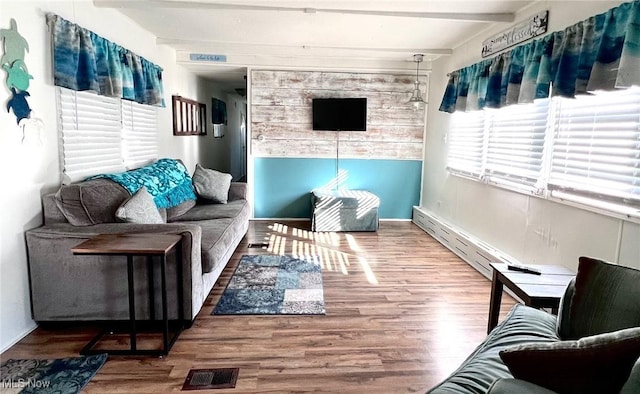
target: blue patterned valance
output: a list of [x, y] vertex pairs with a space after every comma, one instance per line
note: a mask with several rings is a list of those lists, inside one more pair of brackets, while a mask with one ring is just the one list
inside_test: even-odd
[[126, 99], [149, 105], [164, 106], [162, 78], [162, 68], [152, 63], [130, 51], [92, 32], [66, 20], [56, 14], [47, 14], [47, 22], [52, 33], [54, 77], [54, 85], [63, 87], [78, 91], [91, 90], [101, 95]]
[[485, 108], [497, 108], [516, 103], [530, 103], [535, 99], [553, 96], [573, 97], [590, 91], [614, 89], [640, 85], [640, 0], [636, 0], [611, 9], [605, 13], [594, 16], [567, 28], [520, 46], [496, 56], [451, 73], [445, 93], [439, 110], [444, 112], [469, 111]]

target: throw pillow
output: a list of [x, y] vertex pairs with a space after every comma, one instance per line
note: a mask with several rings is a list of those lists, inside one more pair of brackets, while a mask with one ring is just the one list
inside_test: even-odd
[[116, 218], [122, 222], [142, 224], [157, 224], [164, 223], [159, 211], [155, 204], [154, 199], [144, 186], [142, 187], [132, 196], [119, 207], [116, 212]]
[[579, 257], [579, 265], [575, 285], [575, 293], [571, 300], [568, 327], [562, 327], [564, 339], [575, 339], [597, 334], [619, 330], [632, 327], [640, 327], [640, 316], [637, 312], [640, 308], [640, 271], [632, 268], [617, 265], [587, 257]]
[[576, 341], [563, 341], [547, 343], [533, 343], [514, 346], [501, 351], [499, 355], [515, 378], [533, 383], [559, 393], [618, 393], [628, 378], [634, 364], [640, 355], [640, 327], [636, 327], [583, 338]]
[[192, 178], [196, 193], [200, 197], [214, 202], [227, 203], [229, 190], [232, 178], [230, 174], [219, 172], [215, 170], [205, 168], [197, 164]]
[[63, 186], [59, 189], [54, 198], [56, 204], [69, 223], [75, 226], [86, 226], [103, 223], [111, 223], [116, 221], [115, 214], [117, 209], [130, 195], [125, 189], [116, 183], [106, 179], [96, 179]]

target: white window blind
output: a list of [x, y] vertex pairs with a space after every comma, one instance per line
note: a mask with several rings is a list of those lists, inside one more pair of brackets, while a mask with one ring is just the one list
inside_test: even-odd
[[483, 167], [485, 124], [485, 111], [475, 111], [473, 112], [455, 112], [452, 116], [452, 121], [450, 130], [447, 137], [448, 143], [448, 148], [447, 169], [452, 172], [462, 175], [474, 178], [478, 178], [482, 175]]
[[78, 181], [92, 175], [107, 172], [118, 172], [124, 170], [121, 151], [121, 128], [120, 99], [101, 96], [91, 92], [79, 92], [57, 87], [59, 103], [59, 123], [63, 160], [63, 184]]
[[152, 161], [158, 157], [157, 126], [157, 111], [156, 107], [122, 100], [122, 126], [123, 148], [123, 158], [125, 167], [128, 169], [138, 168]]
[[488, 181], [518, 185], [530, 186], [529, 189], [539, 194], [542, 190], [536, 186], [540, 178], [542, 169], [549, 100], [545, 99], [530, 104], [509, 106], [499, 110], [488, 110], [488, 134], [487, 155], [485, 167], [485, 175]]
[[574, 100], [560, 99], [556, 108], [556, 120], [551, 169], [548, 186], [554, 196], [564, 198], [576, 197], [579, 202], [585, 197], [607, 202], [613, 202], [640, 213], [640, 87], [611, 93], [604, 93], [589, 97], [584, 97]]
[[640, 222], [640, 87], [570, 99], [558, 98], [537, 101], [533, 104], [509, 106], [498, 110], [488, 110], [466, 113], [454, 113], [451, 120], [447, 169], [453, 174], [469, 177], [516, 191], [530, 193], [627, 219]]

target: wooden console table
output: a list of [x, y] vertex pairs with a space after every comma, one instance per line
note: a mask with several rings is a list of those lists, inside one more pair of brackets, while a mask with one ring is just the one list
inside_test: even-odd
[[[130, 350], [121, 349], [113, 350], [94, 349], [95, 345], [109, 332], [106, 328], [97, 335], [79, 352], [84, 355], [106, 353], [113, 355], [151, 355], [160, 356], [167, 355], [183, 328], [183, 318], [184, 314], [181, 254], [181, 236], [174, 234], [100, 234], [82, 243], [71, 249], [74, 255], [103, 255], [126, 256], [128, 285]], [[148, 278], [150, 318], [155, 320], [155, 290], [153, 268], [153, 256], [159, 257], [160, 263], [162, 306], [162, 349], [138, 349], [136, 341], [137, 333], [135, 310], [134, 256], [146, 256]], [[166, 260], [168, 254], [175, 251], [176, 255], [178, 318], [178, 325], [172, 338], [169, 340], [169, 322], [167, 309]]]
[[491, 332], [498, 322], [503, 289], [503, 285], [511, 290], [528, 306], [536, 308], [551, 308], [553, 313], [557, 313], [560, 301], [571, 279], [575, 277], [575, 273], [563, 266], [551, 265], [527, 265], [533, 268], [541, 270], [541, 275], [532, 274], [509, 270], [506, 264], [498, 263], [490, 263], [493, 271], [490, 306], [487, 333]]

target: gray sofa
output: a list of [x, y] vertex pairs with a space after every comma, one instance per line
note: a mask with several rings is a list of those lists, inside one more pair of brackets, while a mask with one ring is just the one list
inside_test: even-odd
[[489, 393], [493, 394], [612, 393], [640, 393], [640, 271], [607, 263], [599, 260], [581, 257], [577, 276], [569, 285], [562, 299], [559, 313], [557, 317], [540, 310], [517, 304], [507, 316], [457, 369], [446, 379], [427, 392], [433, 394]]
[[[213, 286], [247, 231], [250, 217], [250, 208], [246, 198], [246, 183], [231, 183], [227, 203], [223, 204], [189, 201], [169, 210], [160, 210], [167, 223], [157, 224], [120, 223], [109, 219], [120, 202], [104, 203], [104, 218], [94, 225], [74, 225], [69, 222], [59, 207], [54, 194], [44, 195], [43, 200], [44, 225], [26, 232], [32, 312], [33, 319], [39, 322], [114, 320], [128, 320], [126, 258], [119, 256], [100, 256], [72, 255], [71, 248], [97, 234], [124, 233], [169, 233], [182, 235], [182, 255], [184, 302], [184, 320], [190, 322], [196, 317]], [[95, 187], [85, 190], [86, 199], [93, 193], [103, 199], [105, 194], [112, 193], [115, 199], [121, 199], [109, 179], [90, 180]], [[147, 299], [147, 278], [145, 264], [135, 264], [136, 296], [138, 300]], [[175, 293], [176, 285], [175, 256], [169, 255], [167, 267], [167, 285], [169, 297]], [[140, 319], [149, 318], [149, 307], [147, 302], [136, 302], [136, 317]], [[177, 319], [177, 305], [169, 299], [168, 312], [171, 319]], [[159, 286], [155, 286], [158, 292], [155, 298], [156, 302], [160, 302]]]

